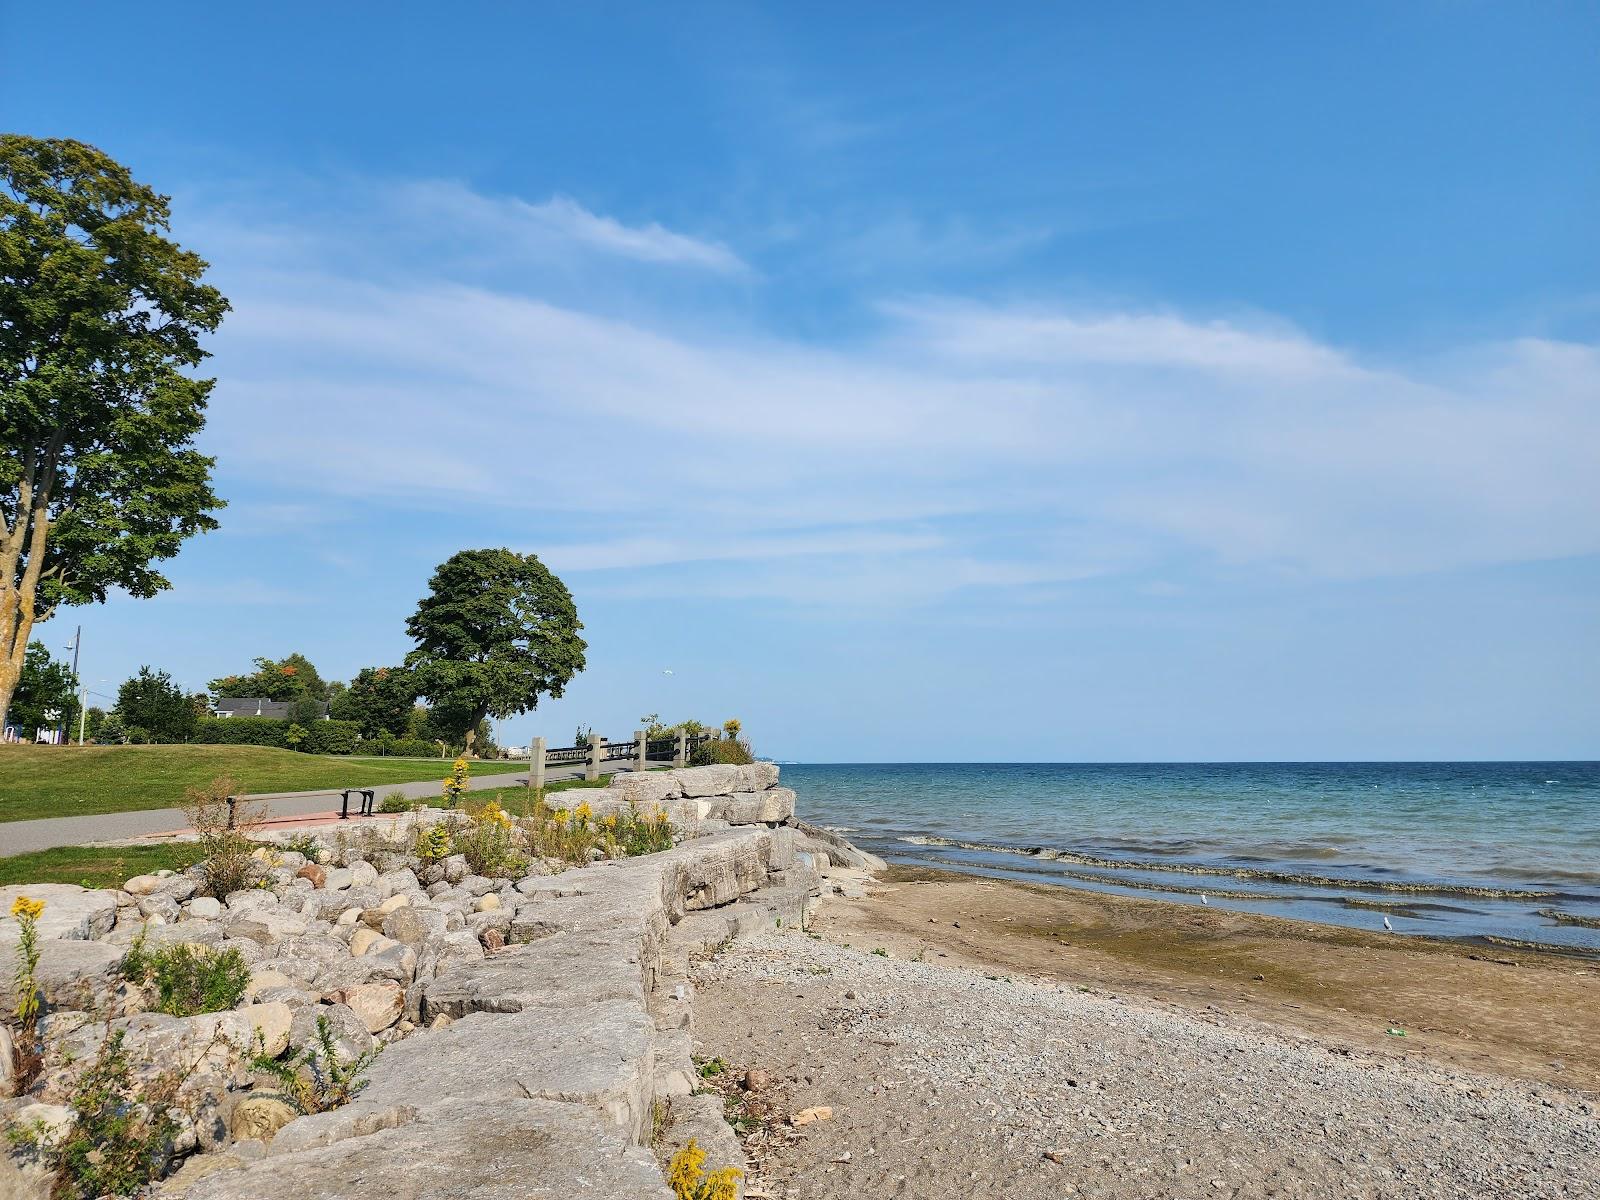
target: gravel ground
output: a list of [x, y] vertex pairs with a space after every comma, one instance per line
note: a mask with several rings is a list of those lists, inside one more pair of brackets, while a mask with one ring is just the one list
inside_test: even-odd
[[891, 959], [826, 943], [797, 932], [743, 940], [697, 971], [696, 1053], [772, 1074], [758, 1106], [791, 1113], [812, 1105], [831, 1105], [833, 1118], [752, 1142], [751, 1194], [798, 1200], [897, 1195], [926, 1200], [987, 1195], [1014, 1197], [1600, 1197], [1600, 1111], [1593, 1097], [1556, 1088], [1452, 1071], [1243, 1023], [1225, 1015], [1169, 1011], [1073, 988], [993, 978], [965, 969]]

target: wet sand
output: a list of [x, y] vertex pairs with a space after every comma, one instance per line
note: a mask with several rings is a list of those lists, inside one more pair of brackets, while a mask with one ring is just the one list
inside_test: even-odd
[[1188, 1009], [1223, 1013], [1388, 1053], [1600, 1092], [1600, 961], [1401, 935], [1376, 935], [1328, 925], [1043, 885], [1019, 884], [914, 868], [893, 868], [861, 900], [830, 899], [812, 928], [829, 940], [983, 970], [1070, 983]]
[[865, 1195], [947, 1200], [992, 1194], [1031, 1200], [1090, 1195], [1105, 1200], [1526, 1197], [1566, 1200], [1600, 1195], [1600, 964], [1144, 900], [902, 869], [872, 881], [859, 872], [833, 872], [836, 888], [807, 930], [775, 930], [737, 941], [695, 970], [695, 1043], [744, 1138], [751, 1200], [848, 1200]]

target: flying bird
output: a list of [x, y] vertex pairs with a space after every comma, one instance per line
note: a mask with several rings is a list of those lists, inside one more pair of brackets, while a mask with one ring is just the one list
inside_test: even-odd
[[672, 669], [663, 669], [662, 674], [667, 676], [671, 676], [675, 673]]

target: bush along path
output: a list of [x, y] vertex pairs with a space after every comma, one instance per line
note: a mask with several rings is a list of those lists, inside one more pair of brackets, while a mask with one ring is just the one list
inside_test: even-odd
[[[26, 1197], [148, 1194], [202, 1200], [269, 1197], [503, 1196], [507, 1178], [536, 1179], [553, 1194], [609, 1197], [734, 1196], [744, 1160], [715, 1096], [691, 1094], [689, 955], [748, 931], [802, 923], [819, 889], [819, 867], [857, 852], [811, 839], [793, 823], [794, 793], [777, 785], [777, 767], [760, 763], [619, 776], [608, 787], [526, 799], [520, 806], [469, 800], [461, 811], [423, 810], [379, 826], [257, 837], [197, 805], [194, 814], [206, 857], [183, 871], [136, 876], [114, 890], [28, 883], [1, 888], [0, 949], [6, 1015], [38, 1002], [33, 1025], [8, 1019], [0, 1056], [0, 1108], [11, 1148], [0, 1161], [0, 1195]], [[31, 967], [19, 950], [27, 926], [38, 950]]]

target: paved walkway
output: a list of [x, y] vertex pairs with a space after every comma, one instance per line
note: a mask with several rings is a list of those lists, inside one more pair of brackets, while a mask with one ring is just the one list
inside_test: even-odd
[[[157, 809], [0, 823], [0, 857], [59, 847], [126, 839], [187, 829], [187, 821], [179, 808]], [[341, 789], [253, 795], [244, 799], [266, 802], [269, 819], [322, 814], [339, 809]], [[436, 779], [407, 783], [393, 783], [376, 786], [378, 802], [393, 791], [402, 791], [408, 799], [432, 798], [440, 795], [440, 784]], [[514, 773], [472, 776], [469, 780], [469, 791], [517, 786], [527, 779], [526, 767]], [[580, 764], [569, 767], [547, 767], [548, 780], [581, 777], [585, 768]], [[358, 798], [352, 796], [353, 806], [358, 806]]]

